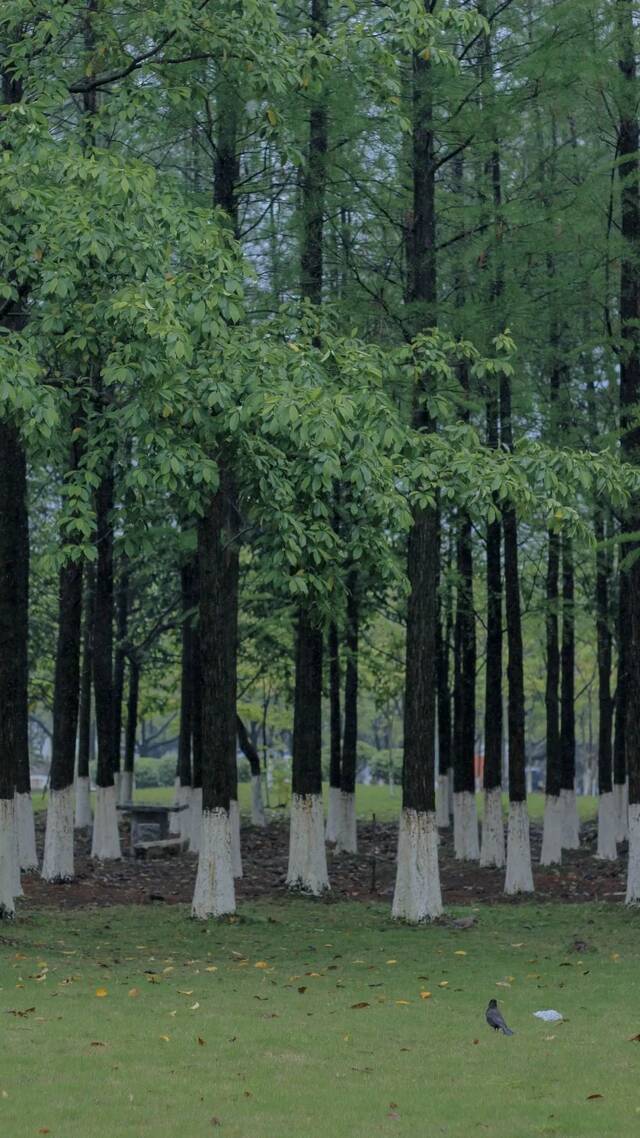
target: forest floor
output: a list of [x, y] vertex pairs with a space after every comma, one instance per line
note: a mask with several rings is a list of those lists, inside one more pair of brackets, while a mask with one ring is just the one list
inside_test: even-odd
[[[453, 1138], [616, 1138], [637, 1133], [640, 1119], [638, 976], [640, 965], [637, 912], [601, 904], [537, 904], [457, 909], [473, 920], [456, 924], [454, 917], [420, 929], [394, 924], [382, 903], [325, 905], [298, 898], [248, 902], [237, 919], [203, 924], [189, 920], [187, 906], [33, 911], [0, 930], [1, 1053], [0, 1062], [0, 1132], [3, 1138], [177, 1138], [200, 1138], [219, 1133], [224, 1138], [378, 1138], [423, 1135]], [[484, 1022], [484, 1011], [490, 997], [497, 997], [513, 1037], [493, 1033]], [[552, 1008], [563, 1014], [565, 1022], [550, 1024], [534, 1018], [534, 1011]]]
[[[23, 875], [24, 899], [18, 903], [20, 911], [36, 907], [76, 908], [88, 905], [189, 903], [193, 894], [197, 857], [188, 853], [139, 862], [126, 857], [120, 862], [94, 863], [90, 857], [90, 841], [88, 833], [76, 833], [76, 881], [61, 885], [48, 885], [37, 874]], [[626, 847], [621, 847], [621, 856], [615, 864], [595, 860], [596, 827], [593, 821], [582, 823], [581, 850], [564, 853], [562, 867], [550, 869], [538, 867], [542, 834], [541, 823], [532, 822], [531, 831], [536, 900], [622, 902], [625, 894]], [[332, 888], [327, 903], [346, 900], [391, 902], [394, 882], [397, 824], [390, 822], [373, 824], [363, 820], [358, 823], [359, 853], [351, 856], [328, 851], [329, 871]], [[281, 815], [274, 816], [265, 831], [243, 823], [242, 846], [244, 876], [237, 884], [238, 901], [284, 898], [288, 851], [288, 824]], [[491, 903], [516, 905], [526, 903], [526, 899], [504, 897], [504, 871], [481, 869], [477, 863], [458, 862], [453, 856], [451, 830], [441, 830], [440, 862], [441, 882], [445, 905]], [[44, 813], [37, 814], [38, 843], [41, 851], [44, 837]], [[129, 837], [122, 828], [123, 848], [127, 847]]]

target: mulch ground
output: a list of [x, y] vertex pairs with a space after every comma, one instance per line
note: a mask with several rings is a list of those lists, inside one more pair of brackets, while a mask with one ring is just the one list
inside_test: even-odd
[[[189, 903], [192, 899], [197, 857], [189, 853], [141, 861], [124, 858], [120, 862], [96, 863], [91, 860], [89, 834], [76, 834], [76, 879], [69, 884], [50, 885], [35, 874], [23, 875], [24, 900], [19, 903], [22, 909], [53, 907], [68, 909], [97, 905], [168, 903]], [[619, 903], [625, 898], [626, 846], [617, 863], [602, 863], [595, 860], [596, 830], [594, 823], [582, 827], [582, 849], [565, 853], [562, 868], [537, 868], [542, 836], [541, 827], [534, 824], [531, 831], [536, 900], [579, 902], [591, 900]], [[342, 856], [330, 850], [328, 855], [331, 890], [328, 901], [347, 899], [358, 901], [391, 901], [394, 883], [397, 824], [359, 823], [359, 854]], [[243, 825], [242, 842], [244, 876], [237, 884], [238, 900], [284, 897], [288, 847], [288, 826], [278, 817], [265, 830]], [[482, 869], [475, 863], [458, 862], [453, 855], [451, 831], [441, 831], [440, 867], [443, 898], [446, 904], [496, 903], [519, 904], [520, 898], [506, 898], [503, 893], [504, 872]], [[40, 853], [44, 839], [44, 814], [36, 816]], [[123, 828], [123, 848], [126, 842]]]

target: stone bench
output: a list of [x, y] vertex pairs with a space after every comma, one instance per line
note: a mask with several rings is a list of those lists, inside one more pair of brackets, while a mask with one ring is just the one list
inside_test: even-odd
[[148, 857], [179, 854], [183, 852], [186, 847], [185, 841], [179, 837], [165, 839], [136, 842], [134, 846], [134, 853], [136, 858], [144, 859]]

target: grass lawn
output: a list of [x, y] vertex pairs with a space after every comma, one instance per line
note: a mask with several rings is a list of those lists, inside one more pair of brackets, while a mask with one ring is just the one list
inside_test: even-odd
[[[358, 817], [370, 820], [373, 813], [376, 813], [377, 820], [383, 822], [396, 821], [401, 807], [401, 792], [399, 787], [395, 788], [395, 793], [391, 794], [386, 786], [358, 785], [356, 789], [356, 805]], [[149, 788], [136, 790], [135, 801], [161, 803], [173, 802], [174, 792], [172, 788]], [[579, 796], [578, 801], [579, 813], [582, 821], [594, 819], [597, 814], [597, 799], [592, 796]], [[542, 821], [544, 806], [544, 794], [534, 793], [528, 797], [530, 817], [536, 821]], [[250, 812], [250, 784], [242, 782], [239, 786], [239, 797], [241, 812], [248, 816]], [[33, 794], [34, 809], [38, 811], [46, 808], [46, 796], [36, 790]], [[482, 817], [483, 795], [478, 793], [477, 798], [479, 813]], [[325, 807], [328, 799], [328, 785], [324, 784]], [[503, 798], [505, 814], [509, 806], [506, 794]], [[279, 814], [289, 812], [278, 810]]]
[[[480, 923], [466, 932], [447, 927], [412, 929], [391, 924], [386, 908], [295, 901], [247, 906], [237, 923], [200, 925], [189, 921], [185, 909], [148, 907], [30, 915], [0, 930], [2, 1041], [0, 1053], [0, 1135], [19, 1138], [46, 1133], [58, 1138], [200, 1138], [216, 1132], [227, 1138], [374, 1138], [379, 1135], [521, 1138], [552, 1134], [564, 1138], [624, 1138], [640, 1129], [640, 1044], [628, 1040], [640, 1030], [640, 916], [616, 906], [525, 906], [475, 910]], [[515, 1036], [496, 1035], [484, 1024], [484, 1008], [492, 995], [498, 998]], [[535, 1020], [532, 1011], [557, 1007], [569, 1020], [557, 1026]], [[569, 949], [576, 935], [590, 945], [581, 955]]]
[[[380, 822], [397, 821], [401, 804], [401, 789], [396, 787], [395, 794], [391, 795], [387, 786], [372, 786], [358, 785], [356, 789], [356, 803], [357, 813], [360, 818], [370, 819], [373, 811]], [[173, 801], [173, 788], [150, 789], [136, 791], [136, 799], [141, 801], [168, 802]], [[579, 796], [578, 801], [579, 812], [582, 821], [593, 819], [597, 814], [597, 799], [592, 796]], [[528, 798], [530, 817], [537, 821], [542, 821], [544, 806], [544, 794], [534, 793]], [[250, 811], [250, 785], [242, 782], [239, 786], [240, 804], [241, 810], [248, 815]], [[477, 797], [479, 811], [482, 815], [483, 797], [480, 793]], [[508, 808], [508, 801], [506, 795], [503, 798], [505, 813]], [[328, 786], [324, 784], [325, 806], [328, 794]]]

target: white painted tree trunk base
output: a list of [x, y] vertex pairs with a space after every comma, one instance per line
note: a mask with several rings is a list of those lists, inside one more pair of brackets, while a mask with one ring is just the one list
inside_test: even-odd
[[484, 812], [482, 828], [482, 839], [480, 855], [480, 866], [503, 868], [505, 864], [505, 846], [504, 823], [502, 809], [502, 794], [501, 787], [484, 791]]
[[560, 798], [562, 805], [562, 841], [563, 849], [579, 849], [580, 843], [579, 818], [578, 814], [576, 794], [575, 790], [561, 789]]
[[267, 820], [264, 806], [262, 788], [262, 779], [260, 775], [251, 775], [251, 821], [252, 825], [263, 828], [267, 827]]
[[545, 795], [543, 830], [543, 839], [540, 860], [540, 864], [544, 866], [560, 865], [562, 861], [562, 835], [564, 806], [559, 795]]
[[[182, 812], [176, 812], [169, 815], [169, 832], [171, 836], [180, 836], [182, 831], [181, 818]], [[179, 778], [175, 778], [174, 783], [174, 793], [173, 804], [176, 808], [184, 804], [184, 791], [180, 782]]]
[[202, 787], [192, 787], [190, 798], [191, 800], [189, 813], [190, 817], [189, 822], [189, 851], [199, 853], [201, 848], [201, 841], [202, 819], [203, 814], [202, 805]]
[[415, 924], [438, 918], [443, 912], [439, 875], [437, 818], [435, 812], [419, 812], [412, 809], [403, 809], [400, 816], [397, 859], [396, 878], [392, 909], [393, 918]]
[[190, 785], [181, 787], [182, 804], [187, 808], [177, 815], [180, 821], [180, 825], [179, 836], [189, 849], [191, 829], [191, 800], [192, 790]]
[[232, 863], [233, 876], [238, 879], [243, 877], [243, 871], [241, 849], [240, 815], [238, 801], [232, 799], [230, 802], [230, 814]]
[[0, 799], [0, 919], [13, 919], [15, 915], [15, 908], [14, 897], [17, 895], [15, 891], [16, 875], [19, 879], [19, 868], [17, 864], [17, 837], [15, 829], [15, 814], [14, 799]]
[[616, 838], [616, 822], [614, 796], [612, 792], [607, 792], [599, 795], [598, 804], [598, 833], [596, 857], [601, 860], [616, 861], [618, 856]]
[[235, 890], [232, 863], [230, 815], [226, 810], [219, 808], [211, 811], [200, 811], [200, 848], [197, 873], [192, 906], [192, 915], [199, 919], [229, 915], [236, 912]]
[[91, 857], [100, 860], [116, 860], [121, 858], [121, 853], [116, 806], [116, 785], [108, 787], [97, 787], [95, 797], [95, 813], [92, 838]]
[[325, 831], [325, 840], [329, 843], [334, 843], [337, 841], [340, 828], [341, 802], [341, 791], [339, 787], [329, 786], [328, 797], [327, 817]]
[[42, 876], [46, 881], [57, 882], [71, 881], [74, 876], [74, 787], [70, 786], [60, 790], [50, 790], [48, 801]]
[[15, 794], [15, 815], [18, 839], [18, 851], [20, 870], [25, 871], [30, 871], [38, 868], [38, 858], [36, 849], [34, 815], [31, 794], [26, 792]]
[[327, 867], [322, 796], [317, 794], [309, 795], [293, 794], [291, 802], [289, 856], [287, 877], [286, 881], [289, 888], [318, 896], [330, 888]]
[[450, 805], [449, 774], [440, 774], [438, 777], [438, 784], [436, 798], [436, 808], [437, 824], [439, 828], [448, 828], [450, 824], [449, 803]]
[[626, 897], [626, 904], [640, 904], [640, 804], [630, 803], [628, 807], [629, 850]]
[[75, 795], [75, 829], [83, 829], [91, 826], [93, 821], [92, 817], [90, 799], [90, 778], [84, 776], [76, 778]]
[[529, 820], [526, 800], [525, 802], [511, 802], [509, 806], [505, 892], [509, 895], [533, 892], [534, 887], [532, 872], [529, 830]]
[[341, 792], [341, 801], [339, 821], [340, 822], [336, 845], [336, 852], [357, 854], [357, 827], [355, 793]]
[[123, 805], [133, 802], [134, 790], [134, 776], [132, 771], [123, 770], [120, 774], [118, 789], [118, 804]]
[[480, 855], [479, 842], [478, 821], [475, 794], [469, 791], [454, 792], [453, 800], [454, 810], [454, 853], [457, 860], [478, 860]]
[[622, 842], [626, 841], [629, 835], [628, 814], [628, 783], [623, 784], [615, 783], [613, 788], [616, 830], [616, 838], [617, 842]]

